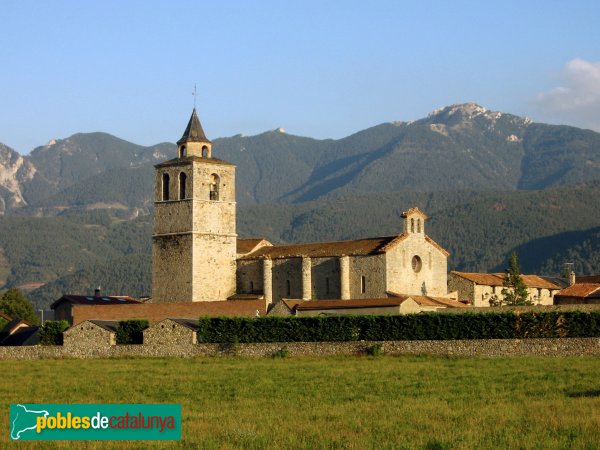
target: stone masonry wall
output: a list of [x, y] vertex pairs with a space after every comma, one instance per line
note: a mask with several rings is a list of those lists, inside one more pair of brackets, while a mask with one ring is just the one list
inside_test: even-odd
[[235, 355], [245, 357], [269, 357], [284, 349], [291, 356], [364, 355], [369, 347], [381, 343], [382, 353], [395, 356], [404, 355], [428, 355], [470, 357], [543, 356], [563, 357], [568, 356], [600, 356], [600, 338], [573, 338], [571, 339], [521, 339], [492, 340], [396, 341], [374, 342], [369, 341], [339, 342], [264, 343], [236, 344], [188, 344], [184, 343], [172, 344], [119, 345], [90, 347], [65, 345], [59, 346], [0, 347], [0, 359], [86, 358], [137, 357], [194, 357]]
[[101, 327], [90, 322], [86, 322], [73, 326], [64, 333], [63, 334], [63, 346], [67, 349], [87, 348], [93, 354], [99, 351], [101, 352], [102, 348], [109, 347], [116, 344], [116, 338], [115, 333]]
[[168, 319], [166, 319], [144, 330], [143, 335], [144, 345], [176, 345], [180, 343], [184, 345], [197, 343], [197, 332], [175, 321]]

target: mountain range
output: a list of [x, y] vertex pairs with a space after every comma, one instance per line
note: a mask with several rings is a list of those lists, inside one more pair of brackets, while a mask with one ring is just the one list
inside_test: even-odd
[[[600, 133], [573, 127], [535, 123], [527, 118], [488, 110], [474, 103], [444, 107], [417, 121], [385, 123], [337, 140], [320, 140], [290, 135], [279, 129], [253, 136], [240, 135], [213, 140], [213, 156], [237, 164], [238, 233], [242, 236], [264, 236], [275, 242], [332, 240], [398, 233], [402, 210], [417, 205], [430, 215], [427, 232], [451, 252], [450, 269], [480, 271], [501, 269], [510, 250], [520, 250], [525, 270], [557, 272], [567, 259], [581, 271], [600, 272], [600, 250], [596, 240], [600, 234], [600, 215], [593, 203], [600, 193]], [[104, 133], [87, 133], [49, 142], [24, 156], [0, 143], [0, 245], [0, 288], [31, 283], [47, 283], [44, 302], [63, 289], [73, 289], [77, 280], [88, 280], [109, 272], [111, 267], [139, 267], [139, 273], [148, 274], [154, 164], [175, 156], [175, 144], [165, 143], [143, 147]], [[129, 291], [141, 295], [150, 278], [139, 275], [145, 281]], [[20, 250], [14, 244], [29, 239], [39, 243], [37, 253], [30, 242]], [[63, 250], [62, 257], [37, 257], [50, 254], [53, 245]], [[37, 242], [52, 228], [54, 242]], [[125, 290], [127, 276], [114, 289]], [[73, 230], [61, 238], [60, 229]]]
[[[535, 190], [597, 179], [600, 166], [600, 133], [573, 127], [532, 123], [530, 119], [488, 110], [475, 104], [470, 103], [443, 108], [418, 121], [381, 124], [339, 140], [320, 140], [290, 135], [280, 129], [249, 137], [241, 135], [215, 139], [213, 143], [214, 156], [237, 164], [237, 198], [239, 205], [269, 203], [294, 203], [364, 194], [411, 191], [428, 192], [455, 190]], [[0, 144], [0, 212], [43, 215], [57, 214], [67, 209], [115, 208], [133, 214], [148, 213], [152, 205], [152, 165], [175, 155], [175, 144], [164, 143], [144, 148], [104, 133], [75, 134], [67, 139], [54, 140], [24, 156]]]

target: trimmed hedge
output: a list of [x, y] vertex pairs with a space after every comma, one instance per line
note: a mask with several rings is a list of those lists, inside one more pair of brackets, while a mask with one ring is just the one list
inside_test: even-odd
[[40, 345], [63, 345], [63, 332], [69, 328], [69, 323], [65, 320], [59, 320], [57, 321], [47, 321], [41, 326], [40, 335]]
[[545, 338], [570, 337], [600, 337], [600, 311], [587, 312], [571, 311], [550, 311], [548, 312], [520, 312], [467, 313], [459, 314], [427, 313], [389, 316], [356, 316], [350, 315], [303, 317], [261, 317], [257, 318], [225, 317], [214, 318], [200, 317], [198, 325], [198, 342], [210, 343], [290, 342], [342, 341], [431, 340], [484, 339]]
[[149, 325], [149, 320], [138, 319], [140, 320], [126, 320], [118, 322], [116, 328], [116, 344], [143, 344], [143, 332]]

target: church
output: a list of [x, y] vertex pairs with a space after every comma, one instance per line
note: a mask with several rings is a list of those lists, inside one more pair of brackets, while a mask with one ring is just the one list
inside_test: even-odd
[[378, 299], [403, 296], [447, 298], [447, 251], [425, 234], [427, 216], [417, 208], [412, 208], [402, 214], [402, 233], [392, 236], [333, 242], [283, 245], [274, 245], [263, 239], [238, 239], [236, 232], [235, 165], [213, 156], [211, 141], [206, 137], [195, 108], [179, 142], [177, 157], [155, 166], [155, 210], [152, 243], [152, 303], [173, 303], [219, 301], [244, 298], [264, 299], [268, 310], [287, 298], [308, 301]]

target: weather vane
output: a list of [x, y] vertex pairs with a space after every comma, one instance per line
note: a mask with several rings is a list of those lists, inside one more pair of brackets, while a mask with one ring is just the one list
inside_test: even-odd
[[196, 82], [194, 85], [194, 90], [192, 94], [194, 97], [194, 109], [196, 109], [196, 101], [197, 97]]

